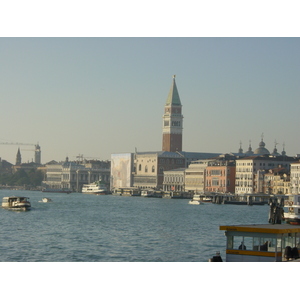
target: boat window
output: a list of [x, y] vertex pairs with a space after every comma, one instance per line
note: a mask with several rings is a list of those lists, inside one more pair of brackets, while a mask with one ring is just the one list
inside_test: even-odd
[[261, 242], [260, 249], [258, 250], [263, 251], [275, 252], [276, 246], [276, 239], [274, 238], [261, 238]]
[[233, 249], [236, 249], [245, 250], [244, 239], [244, 237], [242, 236], [234, 236], [233, 239]]
[[300, 248], [300, 233], [296, 233], [296, 246], [299, 250]]
[[295, 235], [291, 234], [287, 234], [289, 235], [283, 237], [283, 249], [288, 246], [293, 247], [295, 246]]
[[233, 249], [233, 236], [227, 236], [227, 249]]
[[253, 250], [258, 251], [260, 246], [260, 238], [258, 237], [254, 237], [253, 240]]
[[244, 243], [245, 249], [243, 250], [253, 250], [253, 237], [247, 237], [249, 236], [245, 237], [244, 238]]

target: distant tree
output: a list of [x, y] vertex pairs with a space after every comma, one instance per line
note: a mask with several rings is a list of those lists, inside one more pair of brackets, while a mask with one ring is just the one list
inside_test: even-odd
[[13, 174], [4, 174], [0, 175], [0, 184], [3, 185], [9, 185], [13, 186], [14, 185], [19, 185], [17, 186], [23, 185], [40, 186], [42, 182], [43, 178], [43, 174], [40, 170], [32, 169], [26, 172], [24, 169], [19, 169], [18, 171]]

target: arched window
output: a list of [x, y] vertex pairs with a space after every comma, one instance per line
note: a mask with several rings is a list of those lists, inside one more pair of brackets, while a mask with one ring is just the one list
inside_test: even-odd
[[148, 172], [148, 168], [149, 167], [145, 166], [145, 172]]
[[153, 165], [152, 167], [152, 173], [156, 172], [155, 171], [155, 167]]
[[139, 171], [141, 171], [142, 167], [140, 163], [139, 166]]

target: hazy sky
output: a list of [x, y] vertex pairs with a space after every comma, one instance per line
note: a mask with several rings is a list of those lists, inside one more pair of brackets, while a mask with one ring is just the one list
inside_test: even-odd
[[[75, 159], [78, 154], [99, 159], [110, 159], [111, 153], [142, 151], [160, 151], [162, 146], [162, 119], [164, 108], [174, 73], [183, 108], [183, 150], [198, 152], [238, 152], [240, 140], [245, 152], [251, 140], [253, 150], [257, 148], [263, 132], [267, 149], [273, 151], [275, 139], [278, 143], [277, 148], [281, 153], [283, 142], [288, 156], [300, 153], [299, 129], [300, 89], [300, 38], [89, 38], [81, 38], [0, 38], [0, 91], [1, 95], [0, 142], [39, 143], [42, 151], [42, 163], [53, 160]], [[32, 161], [34, 146], [0, 145], [0, 157], [14, 164], [18, 147], [21, 148], [22, 162]]]

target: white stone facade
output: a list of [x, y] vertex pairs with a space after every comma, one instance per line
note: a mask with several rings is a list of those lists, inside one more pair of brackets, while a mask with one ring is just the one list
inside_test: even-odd
[[291, 191], [290, 189], [291, 194], [297, 195], [295, 194], [300, 194], [300, 162], [296, 162], [291, 164], [290, 179], [290, 185]]

